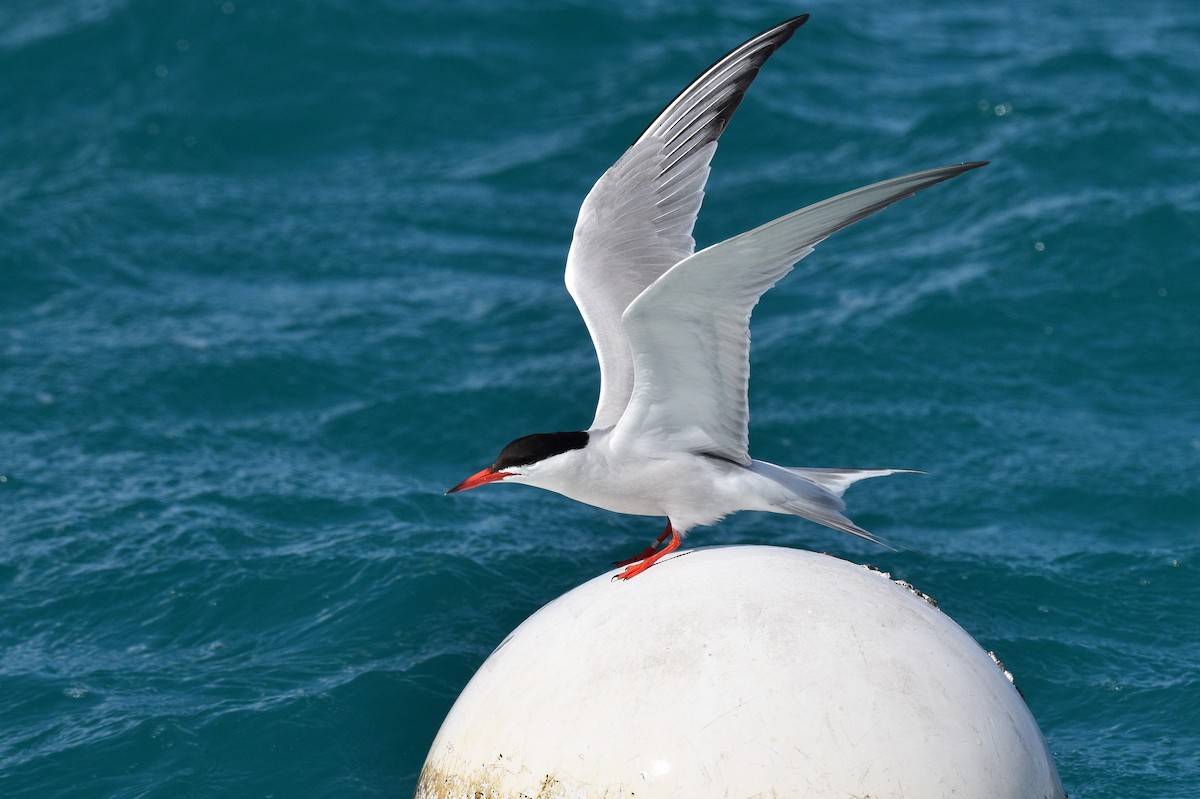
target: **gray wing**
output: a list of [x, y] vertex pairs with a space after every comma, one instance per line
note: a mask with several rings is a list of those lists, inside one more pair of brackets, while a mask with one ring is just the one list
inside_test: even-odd
[[697, 78], [673, 100], [615, 164], [598, 180], [582, 204], [567, 260], [565, 284], [580, 310], [597, 352], [601, 375], [600, 395], [592, 429], [615, 426], [628, 404], [634, 381], [633, 361], [621, 316], [634, 298], [675, 264], [694, 253], [693, 231], [717, 140], [764, 62], [808, 17], [804, 15], [786, 21], [762, 33], [730, 52]]
[[622, 316], [634, 360], [634, 384], [631, 399], [611, 438], [615, 446], [647, 449], [654, 452], [683, 451], [707, 453], [744, 465], [749, 463], [748, 438], [749, 318], [760, 297], [827, 236], [920, 190], [985, 164], [976, 162], [931, 169], [863, 187], [807, 207], [705, 249], [676, 264], [632, 302]]

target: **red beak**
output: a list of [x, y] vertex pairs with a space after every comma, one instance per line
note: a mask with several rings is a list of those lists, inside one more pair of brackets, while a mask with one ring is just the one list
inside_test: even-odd
[[447, 495], [453, 493], [470, 489], [492, 482], [501, 480], [511, 475], [513, 473], [493, 470], [490, 466], [471, 476], [446, 492]]

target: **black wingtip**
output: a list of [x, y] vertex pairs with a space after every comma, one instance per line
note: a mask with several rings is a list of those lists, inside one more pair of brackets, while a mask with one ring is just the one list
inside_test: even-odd
[[747, 42], [773, 36], [778, 37], [773, 49], [777, 49], [789, 39], [795, 31], [809, 20], [809, 14], [802, 14], [783, 21], [764, 30]]
[[[664, 150], [668, 158], [662, 169], [664, 174], [702, 147], [718, 139], [743, 99], [746, 91], [765, 62], [789, 40], [797, 29], [808, 20], [809, 15], [803, 14], [781, 22], [757, 34], [731, 50], [708, 67], [672, 99], [637, 138], [635, 144], [651, 131], [669, 134]], [[674, 117], [665, 128], [659, 127], [677, 104], [694, 102], [690, 111], [703, 110], [708, 123], [696, 128], [691, 124], [698, 118], [690, 112]], [[727, 64], [729, 68], [716, 85], [727, 89], [727, 95], [715, 105], [706, 107], [702, 102], [714, 97], [716, 89], [707, 79]]]

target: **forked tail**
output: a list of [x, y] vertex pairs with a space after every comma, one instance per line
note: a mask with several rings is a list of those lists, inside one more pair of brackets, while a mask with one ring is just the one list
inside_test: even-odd
[[750, 468], [789, 488], [792, 495], [775, 505], [778, 511], [798, 515], [831, 528], [848, 533], [894, 550], [896, 546], [857, 525], [842, 513], [846, 507], [842, 495], [849, 486], [860, 480], [900, 473], [910, 473], [916, 470], [889, 469], [787, 468], [759, 461], [753, 461]]

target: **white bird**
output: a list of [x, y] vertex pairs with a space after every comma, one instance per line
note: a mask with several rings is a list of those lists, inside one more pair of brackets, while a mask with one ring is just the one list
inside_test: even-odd
[[654, 545], [618, 565], [628, 566], [618, 577], [632, 578], [678, 547], [687, 531], [745, 509], [791, 514], [882, 544], [881, 540], [844, 517], [843, 491], [856, 481], [909, 470], [788, 468], [750, 458], [748, 451], [749, 318], [760, 297], [829, 235], [918, 191], [985, 164], [978, 162], [934, 168], [857, 189], [802, 209], [697, 252], [692, 234], [718, 139], [764, 61], [809, 18], [805, 14], [786, 21], [745, 42], [711, 66], [678, 95], [592, 188], [582, 204], [566, 264], [566, 283], [593, 340], [601, 370], [600, 395], [594, 419], [586, 431], [533, 434], [505, 445], [494, 463], [451, 489], [447, 494], [499, 481], [532, 485], [617, 513], [667, 517], [667, 527]]

